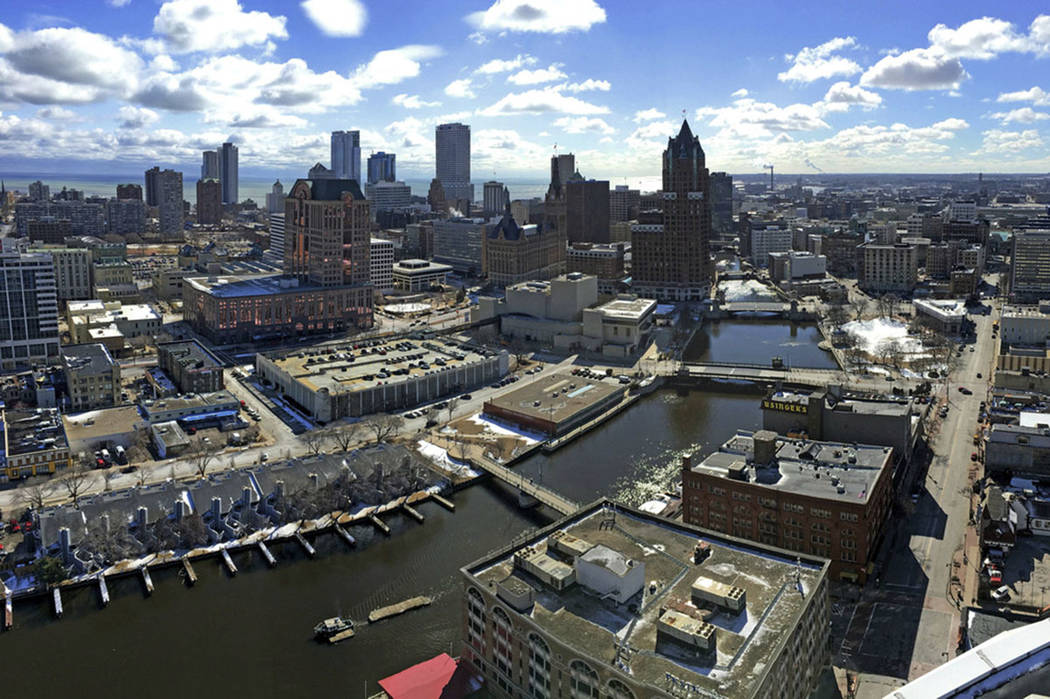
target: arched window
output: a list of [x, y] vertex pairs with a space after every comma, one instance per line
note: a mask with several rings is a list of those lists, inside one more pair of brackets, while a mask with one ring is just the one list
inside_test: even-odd
[[635, 699], [633, 692], [624, 683], [617, 679], [611, 679], [608, 685], [608, 696], [612, 699]]
[[597, 672], [579, 660], [574, 660], [569, 663], [571, 695], [573, 699], [596, 699], [599, 695], [599, 680]]
[[529, 633], [529, 692], [530, 696], [546, 699], [550, 696], [550, 650], [548, 645], [541, 637], [534, 633]]
[[484, 631], [486, 623], [485, 603], [480, 593], [475, 588], [469, 588], [467, 598], [468, 622], [468, 641], [470, 646], [483, 653], [485, 649]]
[[499, 607], [493, 607], [493, 659], [497, 672], [497, 684], [507, 692], [512, 691], [512, 676], [513, 668], [511, 638], [512, 640], [512, 625], [507, 613]]

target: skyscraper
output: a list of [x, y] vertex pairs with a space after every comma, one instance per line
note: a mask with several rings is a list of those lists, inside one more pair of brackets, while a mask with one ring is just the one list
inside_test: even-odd
[[135, 184], [118, 184], [116, 188], [116, 193], [117, 199], [123, 200], [130, 199], [141, 201], [143, 200], [143, 190], [141, 185]]
[[610, 242], [609, 199], [609, 181], [585, 180], [578, 173], [574, 174], [565, 184], [565, 203], [566, 221], [565, 234], [568, 242], [592, 242], [603, 243]]
[[470, 126], [459, 123], [437, 124], [435, 137], [436, 155], [436, 176], [443, 186], [447, 200], [463, 200], [474, 201], [474, 192], [470, 180], [470, 161], [471, 149]]
[[159, 228], [161, 232], [170, 234], [181, 233], [184, 227], [183, 206], [183, 182], [182, 173], [168, 169], [157, 173], [159, 220]]
[[35, 201], [43, 201], [45, 202], [50, 200], [50, 190], [49, 186], [38, 180], [30, 184], [28, 188], [29, 198]]
[[723, 239], [731, 239], [733, 235], [733, 177], [724, 172], [715, 172], [710, 175], [711, 194], [712, 224], [713, 232]]
[[609, 200], [610, 222], [613, 223], [634, 220], [638, 215], [640, 204], [640, 191], [636, 189], [631, 189], [626, 185], [618, 185], [609, 192]]
[[272, 191], [266, 195], [266, 207], [269, 214], [279, 213], [283, 214], [284, 210], [284, 203], [285, 195], [283, 185], [278, 179], [272, 187]]
[[221, 223], [222, 213], [222, 187], [220, 182], [213, 178], [199, 180], [196, 184], [196, 203], [197, 223], [205, 225], [215, 225]]
[[0, 241], [0, 303], [6, 311], [0, 319], [0, 362], [5, 370], [59, 355], [57, 295], [54, 266], [51, 254], [42, 253], [25, 253], [25, 239], [5, 238]]
[[159, 166], [155, 166], [145, 172], [145, 193], [147, 206], [152, 207], [158, 206], [160, 194], [159, 185], [159, 178], [160, 170]]
[[380, 151], [369, 156], [367, 163], [367, 180], [369, 184], [374, 184], [381, 181], [396, 181], [396, 177], [395, 154]]
[[503, 215], [510, 201], [509, 196], [509, 192], [502, 182], [494, 181], [489, 181], [484, 184], [483, 193], [483, 208], [485, 216], [494, 216]]
[[684, 119], [679, 135], [669, 139], [663, 157], [662, 212], [651, 221], [640, 218], [639, 224], [632, 228], [632, 265], [633, 287], [641, 294], [669, 301], [700, 301], [708, 296], [713, 280], [713, 274], [709, 253], [709, 243], [711, 228], [711, 207], [709, 177], [704, 154], [698, 138], [693, 135]]
[[239, 203], [239, 174], [238, 151], [237, 146], [230, 142], [222, 143], [219, 159], [220, 173], [219, 178], [222, 184], [222, 201], [224, 205], [231, 205]]
[[219, 153], [213, 150], [203, 151], [202, 158], [202, 162], [200, 179], [220, 179], [220, 162]]
[[556, 176], [559, 182], [565, 184], [576, 171], [575, 161], [575, 157], [573, 153], [565, 153], [567, 154], [556, 155], [552, 157], [551, 169], [553, 182]]
[[334, 131], [331, 135], [331, 168], [336, 178], [354, 180], [360, 184], [361, 179], [360, 156], [360, 135], [358, 130], [350, 131]]
[[[285, 232], [285, 273], [298, 278], [300, 283], [326, 287], [369, 287], [366, 297], [370, 300], [370, 206], [356, 181], [337, 179], [314, 180], [297, 180], [285, 202], [286, 225]], [[339, 212], [337, 216], [327, 214], [334, 207]], [[371, 312], [370, 301], [367, 312]]]

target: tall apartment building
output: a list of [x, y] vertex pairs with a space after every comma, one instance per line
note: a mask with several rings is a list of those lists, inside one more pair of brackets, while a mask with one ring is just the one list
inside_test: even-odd
[[732, 176], [724, 172], [715, 172], [710, 174], [710, 187], [712, 203], [712, 229], [714, 234], [723, 239], [731, 239], [733, 235], [733, 199], [734, 189]]
[[293, 185], [285, 204], [284, 275], [246, 278], [199, 277], [184, 279], [184, 318], [198, 331], [218, 343], [245, 342], [277, 337], [370, 328], [372, 324], [372, 294], [370, 262], [369, 205], [356, 181], [335, 179], [311, 180], [300, 179]]
[[465, 200], [474, 202], [474, 190], [470, 180], [471, 138], [469, 125], [458, 123], [437, 124], [435, 132], [436, 177], [444, 188], [446, 201]]
[[1033, 302], [1050, 298], [1050, 230], [1017, 230], [1013, 236], [1013, 252], [1010, 273], [1010, 290], [1011, 298], [1016, 301]]
[[641, 199], [640, 190], [631, 189], [626, 185], [618, 185], [609, 192], [609, 215], [610, 223], [629, 221], [637, 218]]
[[168, 169], [160, 172], [157, 176], [159, 219], [159, 231], [168, 234], [181, 233], [184, 229], [183, 186], [182, 173]]
[[555, 230], [545, 230], [536, 224], [520, 226], [508, 211], [496, 225], [488, 229], [482, 241], [483, 253], [483, 271], [490, 282], [499, 288], [525, 281], [553, 279], [565, 272], [565, 257], [566, 243], [564, 237]]
[[367, 162], [367, 183], [374, 184], [381, 181], [396, 181], [396, 155], [393, 153], [387, 153], [380, 151], [369, 155]]
[[47, 244], [59, 244], [73, 234], [71, 221], [67, 219], [59, 219], [49, 216], [28, 220], [26, 237], [33, 242]]
[[819, 240], [819, 252], [825, 255], [827, 262], [827, 269], [829, 273], [838, 276], [851, 277], [857, 274], [857, 267], [858, 259], [857, 248], [864, 241], [857, 236], [845, 234], [823, 235]]
[[51, 247], [47, 248], [32, 248], [28, 252], [48, 254], [52, 257], [54, 267], [56, 294], [57, 299], [63, 302], [73, 300], [89, 299], [93, 297], [92, 284], [92, 255], [90, 250], [86, 248]]
[[220, 180], [222, 184], [222, 204], [227, 205], [233, 205], [239, 203], [239, 151], [237, 146], [230, 142], [224, 142], [221, 147], [219, 154]]
[[271, 192], [266, 194], [266, 209], [269, 214], [284, 213], [284, 204], [285, 194], [283, 186], [279, 179], [272, 186]]
[[370, 283], [377, 292], [386, 289], [394, 288], [393, 277], [393, 268], [395, 257], [394, 242], [390, 240], [372, 237], [370, 241]]
[[346, 131], [339, 130], [331, 133], [330, 146], [331, 169], [337, 179], [352, 180], [361, 184], [360, 132], [356, 130]]
[[641, 223], [632, 227], [632, 275], [634, 290], [644, 296], [671, 301], [702, 300], [708, 296], [715, 277], [709, 251], [711, 228], [711, 205], [705, 155], [698, 139], [693, 134], [684, 119], [679, 135], [670, 139], [663, 155], [663, 189], [661, 193], [662, 212], [658, 216], [659, 223]]
[[956, 220], [952, 219], [943, 222], [943, 239], [950, 241], [961, 241], [983, 246], [987, 245], [990, 232], [990, 222], [984, 219], [966, 220]]
[[[15, 228], [20, 237], [30, 236], [30, 223], [34, 221], [68, 221], [70, 235], [87, 235], [100, 237], [105, 235], [105, 207], [99, 203], [74, 201], [43, 201], [39, 202], [20, 202], [15, 205]], [[62, 243], [60, 239], [45, 238], [45, 228], [38, 228], [38, 239], [45, 242]]]
[[148, 207], [155, 207], [159, 206], [160, 196], [160, 170], [159, 166], [156, 166], [146, 171], [144, 175], [146, 203]]
[[[655, 697], [732, 697], [736, 699], [804, 699], [814, 692], [829, 662], [828, 562], [806, 554], [793, 557], [774, 547], [746, 542], [603, 500], [513, 542], [460, 569], [464, 583], [461, 662], [483, 677], [486, 691], [497, 697], [648, 699]], [[633, 630], [624, 644], [622, 629]], [[641, 554], [659, 549], [659, 557]], [[659, 600], [649, 596], [659, 589]]]
[[143, 190], [141, 185], [130, 183], [126, 184], [118, 184], [116, 187], [116, 197], [121, 200], [132, 199], [140, 201], [143, 201]]
[[283, 212], [271, 214], [269, 218], [270, 235], [269, 242], [269, 250], [280, 259], [284, 260], [285, 238], [285, 214]]
[[[554, 230], [567, 239], [567, 216], [565, 182], [573, 175], [574, 157], [571, 153], [551, 157], [551, 175], [543, 206], [543, 224], [546, 229]], [[563, 172], [569, 173], [563, 179]]]
[[208, 150], [202, 152], [202, 162], [199, 180], [212, 179], [218, 180], [221, 178], [220, 159], [219, 152], [214, 150]]
[[869, 561], [875, 554], [892, 501], [893, 447], [826, 442], [782, 437], [766, 429], [755, 432], [740, 431], [702, 461], [690, 456], [683, 457], [683, 521], [743, 539], [832, 560], [829, 573], [834, 580], [866, 581]]
[[212, 178], [198, 180], [196, 184], [196, 205], [197, 223], [204, 225], [217, 225], [221, 223], [223, 210], [222, 199], [222, 186], [219, 180]]
[[914, 289], [918, 281], [918, 248], [914, 245], [900, 243], [892, 245], [883, 245], [867, 243], [857, 248], [857, 269], [858, 285], [866, 291], [874, 293], [886, 293], [890, 292], [909, 293]]
[[484, 183], [483, 190], [483, 214], [487, 217], [498, 216], [503, 215], [510, 202], [509, 192], [503, 183], [492, 180]]
[[112, 234], [120, 235], [141, 234], [146, 230], [146, 204], [140, 199], [131, 198], [125, 199], [116, 198], [107, 200], [106, 207], [106, 213], [107, 231]]
[[0, 305], [6, 310], [0, 319], [0, 366], [8, 369], [59, 357], [59, 347], [57, 295], [53, 258], [49, 254], [23, 252], [24, 240], [5, 238], [0, 241]]
[[610, 242], [610, 206], [609, 181], [585, 180], [577, 172], [565, 183], [565, 213], [566, 221], [565, 234], [568, 242], [596, 242], [601, 243]]
[[925, 213], [917, 213], [910, 215], [904, 223], [904, 225], [910, 237], [923, 237], [928, 238], [932, 241], [940, 241], [943, 237], [943, 219], [938, 215], [927, 212]]
[[769, 266], [769, 254], [777, 252], [787, 252], [792, 250], [792, 230], [782, 221], [763, 221], [753, 219], [749, 221], [750, 239], [749, 247], [751, 262], [754, 266], [764, 268]]
[[112, 407], [118, 404], [121, 391], [120, 366], [102, 343], [70, 345], [61, 347], [61, 357], [66, 379], [67, 390], [71, 412], [78, 412]]
[[50, 201], [50, 187], [39, 180], [32, 183], [28, 186], [28, 195], [31, 200], [37, 202], [45, 202]]

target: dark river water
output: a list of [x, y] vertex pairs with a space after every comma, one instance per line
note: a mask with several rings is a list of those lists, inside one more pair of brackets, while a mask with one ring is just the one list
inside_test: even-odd
[[[153, 571], [155, 595], [145, 598], [140, 577], [110, 580], [111, 605], [100, 610], [97, 588], [81, 588], [64, 594], [65, 618], [53, 620], [48, 599], [24, 601], [15, 605], [15, 629], [0, 635], [6, 696], [168, 697], [295, 696], [364, 697], [379, 690], [377, 680], [443, 651], [458, 655], [461, 621], [459, 569], [528, 529], [548, 524], [553, 516], [545, 510], [521, 510], [514, 492], [489, 482], [455, 493], [455, 514], [429, 502], [418, 508], [427, 519], [423, 525], [399, 515], [386, 520], [393, 530], [390, 538], [363, 527], [350, 530], [359, 543], [353, 550], [332, 533], [314, 538], [317, 556], [309, 560], [294, 542], [272, 547], [279, 565], [269, 570], [256, 552], [233, 555], [240, 573], [231, 579], [216, 558], [197, 561], [198, 585], [184, 588], [175, 568]], [[751, 394], [659, 391], [550, 456], [537, 454], [517, 467], [581, 503], [606, 494], [636, 505], [665, 488], [676, 476], [680, 454], [718, 445], [739, 428], [755, 429], [760, 425], [759, 396]], [[726, 361], [763, 361], [762, 352], [789, 352], [798, 366], [833, 366], [816, 345], [816, 329], [764, 322], [721, 324], [698, 332], [690, 351], [695, 356]], [[434, 605], [371, 626], [359, 622], [357, 636], [333, 648], [313, 642], [311, 628], [320, 619], [342, 613], [362, 621], [373, 608], [421, 594], [433, 596]]]

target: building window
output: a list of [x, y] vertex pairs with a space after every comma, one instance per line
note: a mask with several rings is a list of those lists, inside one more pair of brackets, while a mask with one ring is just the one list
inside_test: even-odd
[[529, 692], [530, 696], [546, 699], [550, 696], [550, 648], [537, 634], [529, 633]]
[[506, 691], [510, 692], [512, 688], [512, 673], [513, 669], [511, 640], [512, 636], [512, 626], [510, 620], [505, 611], [496, 606], [493, 611], [493, 637], [494, 641], [493, 658], [497, 671], [497, 684]]
[[572, 660], [569, 665], [570, 675], [570, 687], [572, 699], [597, 699], [599, 695], [599, 680], [597, 672], [579, 660]]
[[613, 679], [609, 681], [608, 690], [608, 696], [612, 699], [634, 699], [634, 694], [624, 683], [617, 679]]
[[483, 653], [485, 649], [484, 630], [486, 622], [485, 605], [480, 593], [471, 587], [468, 591], [467, 601], [468, 609], [468, 641], [471, 646], [477, 650]]

